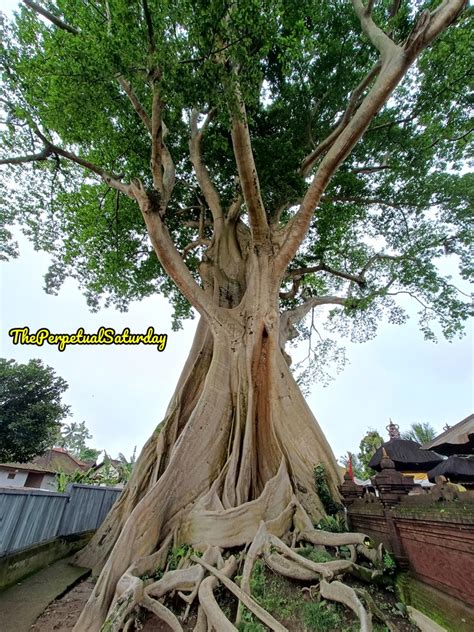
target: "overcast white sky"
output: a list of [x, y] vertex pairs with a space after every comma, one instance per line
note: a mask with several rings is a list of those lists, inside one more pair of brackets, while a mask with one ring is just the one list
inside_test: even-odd
[[[135, 445], [140, 448], [162, 418], [190, 346], [197, 321], [187, 322], [183, 332], [171, 332], [171, 311], [165, 299], [157, 296], [133, 305], [127, 314], [104, 308], [97, 314], [89, 313], [85, 300], [72, 281], [68, 281], [57, 296], [49, 296], [42, 290], [43, 278], [48, 266], [48, 256], [34, 251], [26, 240], [22, 238], [19, 259], [1, 265], [0, 356], [23, 362], [39, 357], [70, 383], [64, 399], [71, 406], [74, 421], [85, 421], [93, 435], [92, 446], [106, 450], [114, 456], [119, 452], [130, 455]], [[417, 327], [415, 306], [413, 316], [405, 326], [383, 325], [376, 340], [360, 345], [348, 345], [349, 366], [326, 388], [315, 385], [307, 401], [327, 436], [337, 458], [348, 450], [357, 451], [360, 440], [368, 428], [377, 428], [385, 437], [389, 416], [405, 430], [413, 422], [428, 421], [440, 432], [444, 423], [455, 424], [474, 410], [472, 325], [467, 337], [453, 343], [441, 341], [437, 344], [425, 342]], [[14, 346], [7, 335], [11, 327], [29, 326], [31, 332], [45, 326], [55, 333], [74, 333], [79, 326], [92, 333], [102, 326], [114, 327], [118, 332], [128, 326], [135, 333], [144, 333], [151, 324], [157, 332], [169, 334], [166, 351], [159, 353], [154, 346], [71, 346], [61, 353], [54, 347]], [[7, 1], [3, 5], [4, 12], [17, 3]]]

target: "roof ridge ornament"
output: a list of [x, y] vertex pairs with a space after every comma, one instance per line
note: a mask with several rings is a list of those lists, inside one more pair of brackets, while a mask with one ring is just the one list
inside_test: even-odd
[[389, 419], [390, 423], [389, 424], [386, 428], [388, 432], [390, 440], [395, 438], [399, 439], [400, 437], [399, 427], [396, 423], [395, 425], [390, 417]]

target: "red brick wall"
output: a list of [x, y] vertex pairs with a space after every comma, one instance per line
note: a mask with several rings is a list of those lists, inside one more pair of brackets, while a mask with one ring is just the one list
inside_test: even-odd
[[[474, 508], [462, 504], [450, 505], [446, 504], [429, 507], [403, 506], [403, 504], [391, 510], [385, 510], [380, 503], [370, 504], [357, 502], [348, 509], [351, 528], [367, 534], [377, 542], [383, 542], [386, 548], [396, 556], [407, 557], [410, 571], [422, 581], [474, 607]], [[390, 535], [385, 512], [390, 511], [395, 528]]]

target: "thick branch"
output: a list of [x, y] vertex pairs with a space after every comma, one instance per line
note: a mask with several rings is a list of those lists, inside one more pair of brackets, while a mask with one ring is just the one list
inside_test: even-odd
[[27, 6], [37, 13], [44, 17], [52, 23], [59, 28], [68, 32], [77, 36], [80, 32], [79, 30], [71, 26], [47, 10], [36, 3], [29, 0], [22, 0]]
[[360, 21], [363, 31], [372, 43], [380, 52], [382, 61], [386, 61], [395, 51], [400, 49], [390, 37], [379, 27], [374, 22], [371, 15], [371, 6], [365, 7], [362, 0], [352, 0], [355, 11]]
[[206, 167], [203, 162], [201, 146], [202, 138], [215, 112], [214, 110], [210, 110], [200, 130], [198, 128], [198, 112], [194, 108], [191, 113], [190, 121], [191, 127], [191, 137], [189, 142], [190, 158], [193, 165], [198, 183], [208, 206], [211, 211], [216, 229], [223, 220], [223, 214], [219, 195], [210, 177]]
[[152, 139], [151, 162], [151, 168], [154, 188], [160, 192], [163, 196], [163, 180], [161, 156], [162, 142], [162, 122], [161, 109], [162, 105], [159, 90], [157, 83], [154, 83], [153, 88], [152, 113]]
[[178, 287], [186, 298], [204, 317], [216, 317], [220, 309], [213, 305], [212, 301], [194, 279], [174, 244], [168, 230], [163, 221], [162, 216], [164, 209], [154, 198], [147, 193], [141, 182], [135, 179], [130, 186], [131, 192], [138, 203], [142, 212], [152, 244], [163, 268]]
[[150, 134], [152, 134], [152, 124], [150, 118], [134, 92], [131, 85], [121, 74], [116, 77], [118, 82], [123, 89], [127, 95], [135, 110], [144, 124]]
[[255, 243], [262, 243], [267, 240], [269, 229], [265, 211], [261, 195], [259, 181], [252, 150], [245, 105], [242, 100], [239, 89], [237, 87], [236, 102], [235, 106], [237, 111], [233, 113], [232, 124], [232, 136], [233, 148], [243, 195], [246, 206]]
[[[390, 56], [382, 55], [383, 63], [382, 68], [373, 86], [348, 124], [336, 140], [320, 164], [317, 172], [296, 214], [279, 237], [281, 248], [276, 260], [275, 271], [281, 278], [288, 264], [296, 253], [309, 227], [312, 215], [318, 204], [323, 193], [334, 173], [364, 133], [374, 117], [387, 100], [395, 88], [402, 79], [420, 51], [418, 47], [408, 54], [390, 41], [390, 45], [386, 47], [386, 40], [382, 37], [382, 50], [390, 50]], [[425, 32], [424, 47], [432, 41], [425, 36], [430, 31], [431, 37], [436, 36], [442, 29], [439, 24], [447, 25], [459, 14], [465, 4], [464, 0], [448, 0], [441, 11], [442, 19], [436, 11], [435, 21], [438, 26], [434, 30], [429, 28]], [[352, 0], [365, 24], [370, 21], [360, 0]]]
[[155, 50], [155, 46], [153, 25], [151, 15], [148, 4], [147, 0], [142, 0], [143, 7], [146, 24], [147, 28], [147, 32], [149, 45], [149, 50], [152, 54]]
[[175, 167], [170, 153], [164, 142], [164, 139], [167, 133], [167, 129], [162, 120], [162, 104], [159, 87], [159, 71], [155, 71], [152, 79], [153, 91], [151, 129], [151, 135], [152, 143], [150, 164], [151, 168], [154, 188], [160, 193], [162, 201], [162, 208], [165, 212], [173, 190], [175, 182]]
[[301, 175], [307, 176], [318, 157], [322, 155], [325, 151], [335, 141], [347, 124], [360, 103], [363, 93], [380, 71], [381, 65], [378, 61], [369, 72], [362, 80], [352, 93], [345, 111], [333, 130], [302, 162], [300, 170]]

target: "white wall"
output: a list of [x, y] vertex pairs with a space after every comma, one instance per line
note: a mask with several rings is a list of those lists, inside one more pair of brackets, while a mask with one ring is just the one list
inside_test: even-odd
[[11, 470], [0, 468], [0, 487], [23, 487], [27, 478], [28, 472], [22, 471], [15, 472], [15, 476], [13, 479], [9, 479], [8, 476], [9, 471], [15, 471]]
[[51, 474], [45, 474], [41, 485], [41, 489], [56, 492], [57, 490], [56, 479], [55, 475]]

